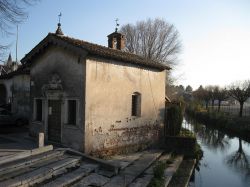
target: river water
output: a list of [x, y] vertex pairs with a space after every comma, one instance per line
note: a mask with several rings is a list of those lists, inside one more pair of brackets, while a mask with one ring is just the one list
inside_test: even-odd
[[188, 119], [186, 118], [183, 122], [183, 127], [190, 130], [196, 134], [196, 138], [202, 149], [204, 154], [199, 166], [199, 171], [195, 170], [195, 178], [194, 182], [190, 183], [190, 186], [201, 187], [250, 187], [250, 145], [247, 141], [242, 140], [238, 137], [231, 136], [223, 132]]

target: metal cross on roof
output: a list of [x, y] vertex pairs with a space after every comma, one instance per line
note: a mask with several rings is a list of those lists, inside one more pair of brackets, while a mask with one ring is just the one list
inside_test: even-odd
[[59, 22], [60, 23], [61, 18], [62, 14], [61, 11], [59, 15], [58, 14]]
[[119, 19], [117, 18], [115, 19], [116, 25], [115, 31], [117, 32], [119, 26], [119, 22], [118, 24]]

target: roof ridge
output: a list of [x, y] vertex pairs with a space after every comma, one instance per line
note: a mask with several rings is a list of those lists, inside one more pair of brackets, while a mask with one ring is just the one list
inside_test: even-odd
[[[60, 38], [66, 38], [75, 40], [86, 43], [87, 44], [94, 45], [100, 47], [102, 47], [108, 50], [114, 50], [116, 52], [126, 53], [132, 55], [134, 55], [143, 59], [145, 59], [145, 58], [137, 54], [133, 53], [132, 53], [129, 51], [124, 51], [116, 49], [111, 48], [106, 46], [94, 43], [84, 40], [76, 38], [70, 36], [62, 35], [58, 35], [54, 33], [48, 33], [54, 36], [56, 36]], [[158, 63], [160, 62], [155, 62]]]
[[78, 47], [88, 52], [89, 55], [94, 55], [110, 59], [126, 62], [132, 64], [153, 68], [161, 70], [167, 69], [167, 70], [171, 69], [169, 66], [153, 60], [147, 59], [145, 57], [126, 51], [122, 51], [117, 49], [113, 49], [105, 46], [93, 43], [83, 40], [63, 35], [58, 35], [54, 33], [48, 33], [48, 35], [38, 44], [27, 54], [25, 56], [21, 61], [23, 61], [27, 60], [28, 55], [31, 55], [30, 58], [34, 55], [39, 52], [39, 47], [44, 47], [45, 44], [50, 41], [50, 38], [53, 37], [64, 42], [69, 45], [74, 45], [72, 46]]

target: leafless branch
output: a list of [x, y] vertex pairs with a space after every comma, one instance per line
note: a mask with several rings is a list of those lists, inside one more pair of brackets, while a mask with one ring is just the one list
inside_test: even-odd
[[128, 24], [121, 27], [121, 32], [125, 34], [126, 38], [126, 45], [127, 51], [140, 55], [148, 59], [162, 63], [164, 63], [171, 66], [176, 65], [177, 59], [178, 54], [180, 53], [181, 45], [179, 38], [179, 34], [175, 27], [162, 19], [149, 19], [146, 21], [139, 21], [134, 25]]

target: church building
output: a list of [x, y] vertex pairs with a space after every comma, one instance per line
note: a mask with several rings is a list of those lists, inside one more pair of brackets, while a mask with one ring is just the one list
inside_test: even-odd
[[125, 151], [134, 151], [147, 146], [158, 141], [163, 124], [165, 111], [165, 90], [166, 72], [170, 68], [162, 64], [144, 59], [143, 57], [125, 51], [125, 36], [116, 30], [112, 34], [108, 35], [108, 47], [106, 47], [70, 37], [63, 34], [60, 23], [55, 33], [50, 33], [39, 43], [21, 60], [22, 64], [29, 66], [30, 72], [30, 94], [32, 117], [30, 123], [30, 134], [35, 137], [40, 132], [44, 132], [46, 141], [58, 143], [92, 155], [106, 155], [118, 153]]

